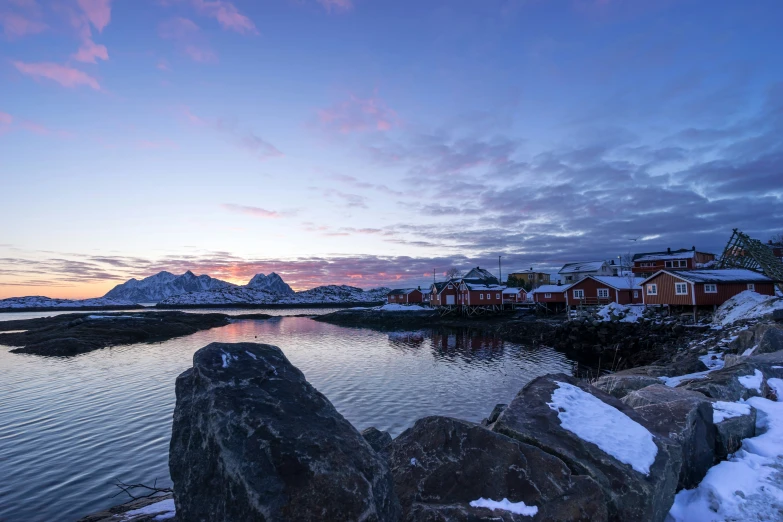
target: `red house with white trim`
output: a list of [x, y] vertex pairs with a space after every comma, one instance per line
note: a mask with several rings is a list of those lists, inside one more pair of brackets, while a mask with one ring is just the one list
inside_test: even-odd
[[571, 286], [566, 294], [566, 302], [569, 307], [578, 306], [603, 305], [613, 302], [620, 304], [641, 304], [643, 300], [641, 286], [642, 278], [633, 278], [617, 276], [588, 276]]
[[715, 308], [741, 292], [748, 290], [771, 296], [775, 295], [775, 282], [762, 274], [747, 269], [719, 269], [670, 272], [665, 270], [656, 273], [642, 282], [644, 305], [657, 306], [682, 307], [686, 306], [699, 307], [709, 306]]
[[421, 288], [411, 288], [409, 289], [395, 289], [390, 291], [387, 295], [387, 302], [391, 304], [403, 304], [424, 303], [424, 295], [420, 289]]

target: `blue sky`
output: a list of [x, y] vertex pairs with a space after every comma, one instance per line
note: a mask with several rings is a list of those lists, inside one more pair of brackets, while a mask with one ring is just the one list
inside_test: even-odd
[[239, 283], [274, 269], [297, 289], [327, 283], [347, 283], [364, 287], [424, 282], [450, 267], [494, 266], [502, 254], [509, 268], [554, 268], [568, 261], [615, 258], [624, 252], [691, 247], [718, 253], [735, 226], [765, 241], [782, 228], [783, 67], [780, 2], [588, 0], [385, 1], [377, 0], [1, 0], [0, 9], [0, 176], [1, 180], [0, 297], [34, 294], [73, 297], [97, 296], [128, 277], [142, 277], [163, 269], [207, 273]]

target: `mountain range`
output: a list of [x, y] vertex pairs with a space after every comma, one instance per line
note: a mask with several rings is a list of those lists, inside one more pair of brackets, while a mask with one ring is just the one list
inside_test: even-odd
[[134, 278], [116, 286], [106, 294], [103, 298], [129, 301], [135, 303], [156, 303], [172, 296], [190, 292], [197, 292], [236, 287], [236, 285], [205, 275], [197, 276], [190, 271], [178, 276], [166, 271], [162, 271], [152, 276], [139, 280]]

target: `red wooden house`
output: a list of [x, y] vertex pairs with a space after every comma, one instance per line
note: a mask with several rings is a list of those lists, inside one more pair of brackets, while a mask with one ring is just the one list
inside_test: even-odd
[[637, 254], [633, 256], [633, 265], [632, 270], [634, 274], [643, 277], [651, 276], [660, 270], [676, 271], [683, 270], [693, 270], [699, 268], [707, 268], [713, 264], [715, 260], [715, 255], [711, 253], [697, 252], [695, 246], [690, 249], [682, 249], [673, 251], [669, 248], [664, 252], [653, 252]]
[[527, 301], [527, 293], [524, 288], [520, 287], [511, 287], [503, 290], [502, 294], [503, 302], [506, 303], [523, 303]]
[[642, 282], [644, 304], [654, 306], [683, 307], [687, 306], [698, 307], [710, 306], [714, 308], [722, 304], [732, 297], [746, 290], [750, 290], [765, 295], [775, 296], [775, 286], [773, 281], [762, 274], [747, 269], [720, 269], [716, 270], [702, 270], [673, 272], [662, 270]]
[[541, 305], [547, 310], [552, 311], [556, 311], [564, 309], [566, 306], [566, 293], [571, 285], [542, 285], [532, 292], [534, 302]]
[[589, 276], [572, 285], [566, 293], [566, 302], [569, 307], [589, 305], [603, 305], [613, 302], [620, 304], [641, 304], [643, 300], [642, 295], [641, 278], [632, 278], [617, 276]]
[[449, 280], [449, 281], [433, 283], [430, 288], [430, 303], [432, 307], [455, 306], [459, 303], [457, 301], [459, 282], [456, 280]]
[[410, 289], [395, 289], [390, 291], [387, 295], [387, 302], [391, 304], [403, 304], [424, 303], [424, 295], [420, 288], [412, 288]]
[[462, 281], [459, 288], [458, 304], [465, 306], [499, 306], [503, 304], [503, 291], [506, 287], [501, 285], [493, 284], [482, 284], [470, 283]]

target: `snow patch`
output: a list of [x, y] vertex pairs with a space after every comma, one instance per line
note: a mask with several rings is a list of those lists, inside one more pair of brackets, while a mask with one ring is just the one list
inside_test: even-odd
[[639, 321], [643, 317], [644, 305], [623, 305], [612, 302], [598, 310], [597, 315], [601, 321], [610, 321], [614, 318], [620, 322], [634, 323]]
[[743, 387], [750, 390], [755, 390], [760, 394], [763, 381], [763, 374], [760, 370], [756, 369], [753, 375], [744, 376], [738, 377], [738, 380]]
[[713, 422], [716, 424], [721, 422], [727, 419], [751, 414], [751, 409], [750, 405], [743, 403], [736, 403], [730, 402], [718, 401], [713, 404]]
[[481, 498], [470, 502], [470, 507], [485, 508], [492, 510], [502, 510], [524, 516], [535, 516], [538, 512], [538, 506], [527, 506], [523, 501], [517, 502], [512, 502], [505, 498], [500, 501], [496, 501], [489, 499]]
[[621, 462], [628, 464], [635, 470], [649, 476], [650, 466], [654, 463], [658, 450], [651, 433], [645, 428], [620, 411], [574, 385], [557, 381], [558, 388], [552, 393], [552, 402], [548, 404], [551, 409], [557, 412], [562, 428], [595, 445]]
[[698, 380], [706, 378], [708, 374], [715, 370], [709, 369], [704, 371], [672, 377], [661, 376], [659, 378], [666, 386], [671, 387], [675, 387], [685, 381], [690, 380]]
[[757, 319], [770, 314], [777, 309], [783, 309], [783, 299], [778, 297], [762, 295], [752, 291], [746, 290], [734, 296], [719, 307], [713, 318], [713, 323], [725, 326], [740, 320]]
[[246, 351], [247, 355], [251, 357], [252, 359], [257, 360], [257, 357], [252, 353], [248, 351]]
[[768, 387], [774, 392], [776, 396], [778, 401], [783, 401], [783, 379], [775, 378], [771, 378], [767, 380]]
[[387, 304], [377, 308], [378, 310], [383, 311], [408, 312], [419, 312], [430, 311], [431, 309], [416, 305], [389, 304]]
[[157, 515], [154, 520], [164, 520], [173, 518], [176, 514], [175, 509], [175, 504], [173, 499], [167, 499], [165, 500], [151, 504], [139, 509], [129, 511], [123, 514], [124, 520], [132, 520], [139, 517], [147, 515]]

